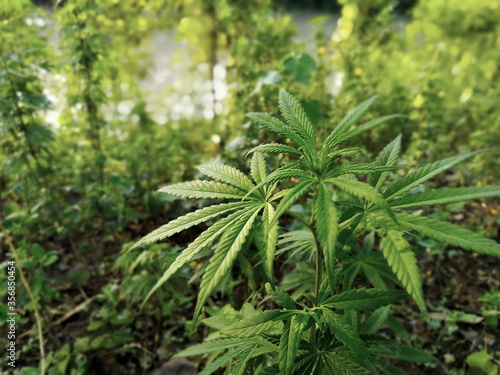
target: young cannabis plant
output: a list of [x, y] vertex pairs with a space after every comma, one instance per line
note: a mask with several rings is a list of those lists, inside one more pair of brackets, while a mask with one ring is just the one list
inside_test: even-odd
[[[346, 164], [341, 158], [359, 153], [357, 148], [339, 148], [342, 144], [363, 132], [396, 117], [387, 116], [354, 126], [368, 111], [375, 98], [367, 100], [349, 113], [320, 145], [317, 141], [316, 130], [298, 101], [282, 89], [279, 98], [279, 106], [286, 123], [265, 113], [250, 113], [251, 120], [286, 139], [285, 143], [265, 144], [254, 148], [249, 177], [235, 168], [221, 164], [207, 164], [199, 167], [200, 172], [214, 180], [185, 182], [162, 188], [161, 192], [188, 198], [208, 198], [228, 201], [203, 208], [172, 221], [143, 238], [136, 246], [161, 240], [196, 225], [219, 218], [181, 253], [158, 282], [149, 295], [203, 250], [217, 243], [202, 278], [195, 314], [196, 321], [208, 299], [231, 269], [239, 253], [252, 237], [256, 240], [260, 265], [265, 276], [267, 294], [281, 309], [256, 311], [246, 303], [241, 313], [231, 316], [215, 316], [203, 320], [206, 325], [219, 330], [217, 338], [187, 349], [177, 356], [187, 356], [213, 353], [202, 375], [210, 374], [223, 366], [229, 374], [341, 374], [403, 373], [383, 359], [388, 358], [428, 363], [434, 359], [425, 352], [401, 345], [376, 334], [389, 315], [389, 305], [410, 295], [425, 315], [426, 309], [417, 260], [405, 235], [412, 231], [440, 242], [500, 258], [500, 244], [461, 227], [404, 210], [416, 207], [455, 202], [500, 195], [500, 187], [449, 188], [412, 193], [412, 189], [476, 153], [471, 153], [442, 160], [416, 170], [389, 184], [390, 172], [397, 169], [401, 143], [400, 136], [388, 144], [372, 164]], [[279, 234], [279, 218], [287, 212], [304, 225], [302, 230], [285, 234], [280, 242], [315, 255], [315, 288], [295, 299], [275, 283], [273, 271]], [[267, 174], [263, 153], [289, 153], [297, 159]], [[288, 210], [300, 200], [310, 207], [310, 215], [302, 216]], [[353, 287], [357, 274], [364, 274], [373, 287]], [[363, 249], [359, 249], [357, 238], [365, 236]], [[358, 175], [367, 175], [366, 183], [358, 179]], [[279, 189], [285, 181], [293, 187]], [[375, 234], [380, 238], [379, 247], [375, 245]]]

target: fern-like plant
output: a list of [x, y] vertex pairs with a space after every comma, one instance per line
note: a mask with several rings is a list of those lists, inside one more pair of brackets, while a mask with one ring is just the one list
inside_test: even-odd
[[[143, 238], [135, 246], [156, 242], [201, 223], [214, 222], [180, 254], [151, 291], [150, 295], [176, 272], [204, 250], [216, 245], [202, 277], [194, 319], [199, 317], [207, 301], [233, 266], [243, 248], [253, 238], [259, 251], [257, 265], [265, 274], [267, 296], [281, 308], [261, 311], [245, 304], [239, 314], [209, 317], [203, 320], [205, 324], [219, 331], [215, 338], [182, 351], [177, 356], [212, 355], [201, 375], [211, 374], [223, 366], [228, 374], [371, 374], [376, 373], [399, 374], [403, 372], [387, 362], [387, 358], [429, 363], [434, 358], [423, 351], [401, 345], [377, 334], [389, 315], [389, 305], [411, 296], [423, 314], [427, 314], [422, 288], [422, 279], [416, 257], [407, 238], [407, 233], [415, 232], [443, 243], [500, 258], [500, 245], [460, 226], [423, 216], [407, 209], [500, 195], [500, 187], [445, 188], [414, 193], [412, 189], [476, 153], [471, 153], [438, 161], [390, 182], [391, 171], [398, 169], [401, 136], [388, 144], [371, 164], [347, 164], [341, 158], [359, 153], [360, 149], [340, 147], [364, 131], [397, 117], [388, 115], [356, 126], [376, 98], [371, 98], [351, 111], [326, 138], [322, 143], [318, 143], [315, 128], [298, 101], [284, 90], [280, 90], [279, 105], [284, 122], [265, 113], [251, 113], [250, 119], [285, 139], [285, 143], [263, 144], [251, 150], [250, 178], [235, 168], [221, 164], [207, 164], [199, 167], [200, 172], [212, 179], [180, 183], [162, 188], [160, 192], [187, 198], [215, 199], [223, 201], [198, 210], [170, 222]], [[277, 244], [286, 245], [280, 252], [307, 252], [315, 257], [315, 279], [310, 291], [293, 297], [277, 283], [273, 273]], [[268, 174], [264, 156], [267, 152], [292, 154], [296, 161], [288, 163]], [[279, 218], [290, 213], [304, 228], [280, 235]], [[299, 200], [310, 207], [303, 216], [289, 210]], [[357, 274], [365, 275], [372, 287], [354, 287]], [[365, 236], [363, 249], [359, 248], [357, 238]]]

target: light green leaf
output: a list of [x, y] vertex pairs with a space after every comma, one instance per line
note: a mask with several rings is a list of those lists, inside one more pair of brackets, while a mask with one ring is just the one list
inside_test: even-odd
[[169, 280], [169, 278], [196, 255], [213, 242], [219, 237], [231, 226], [233, 222], [237, 222], [243, 215], [244, 217], [246, 211], [239, 211], [219, 221], [205, 231], [192, 242], [175, 260], [165, 272], [148, 294], [143, 303], [143, 305], [159, 287]]
[[359, 337], [357, 333], [352, 326], [347, 323], [342, 315], [337, 314], [325, 308], [322, 309], [325, 322], [333, 335], [340, 341], [356, 353], [360, 354], [367, 357], [370, 355], [363, 341]]
[[251, 359], [253, 354], [257, 348], [258, 346], [258, 342], [256, 339], [256, 342], [252, 345], [248, 345], [243, 352], [239, 353], [236, 363], [232, 369], [232, 370], [231, 374], [238, 375], [243, 375], [246, 368], [247, 362]]
[[310, 188], [317, 182], [311, 179], [307, 179], [299, 183], [290, 191], [288, 195], [283, 198], [277, 206], [275, 216], [274, 215], [275, 220], [279, 219], [297, 200], [307, 193], [310, 189]]
[[294, 368], [295, 373], [300, 374], [315, 374], [320, 373], [319, 371], [323, 364], [323, 359], [320, 354], [311, 350], [297, 357], [295, 361]]
[[477, 154], [477, 152], [472, 152], [470, 153], [448, 158], [438, 161], [424, 167], [418, 169], [404, 177], [398, 180], [394, 183], [385, 191], [384, 196], [388, 199], [401, 195], [424, 182], [432, 178], [438, 174], [450, 168], [464, 160]]
[[248, 340], [239, 338], [223, 338], [219, 339], [211, 340], [198, 344], [191, 346], [175, 355], [174, 358], [186, 357], [190, 357], [214, 352], [229, 349], [243, 344]]
[[380, 362], [375, 365], [381, 370], [382, 370], [382, 373], [386, 375], [408, 375], [408, 373], [400, 369], [395, 366], [385, 362]]
[[297, 57], [288, 57], [284, 62], [286, 72], [296, 81], [305, 85], [308, 85], [312, 74], [316, 69], [316, 64], [314, 59], [310, 55], [306, 53], [302, 53]]
[[305, 325], [308, 323], [309, 316], [302, 314], [292, 316], [290, 321], [285, 324], [285, 328], [280, 338], [279, 355], [278, 359], [279, 363], [280, 373], [284, 375], [293, 375], [295, 357], [296, 357], [298, 349]]
[[383, 251], [384, 256], [387, 260], [389, 265], [403, 286], [416, 302], [422, 312], [426, 313], [426, 308], [422, 290], [422, 285], [420, 273], [415, 255], [407, 241], [403, 237], [403, 233], [395, 230], [389, 230], [383, 237], [380, 245]]
[[348, 174], [372, 174], [379, 173], [387, 171], [391, 171], [400, 169], [399, 167], [393, 166], [378, 166], [366, 164], [367, 165], [349, 165], [340, 167], [332, 171], [329, 175], [329, 177], [333, 177]]
[[361, 268], [361, 266], [360, 262], [355, 262], [351, 263], [351, 262], [344, 266], [343, 265], [342, 271], [344, 279], [343, 286], [345, 290], [351, 289], [353, 283], [355, 278], [359, 272]]
[[251, 166], [251, 173], [252, 177], [257, 184], [263, 181], [266, 177], [266, 163], [264, 158], [262, 154], [258, 152], [255, 152], [252, 157]]
[[349, 147], [351, 148], [346, 148], [330, 152], [328, 155], [324, 154], [320, 154], [320, 159], [323, 165], [325, 165], [324, 170], [326, 171], [330, 171], [338, 167], [339, 163], [339, 156], [348, 156], [361, 154], [363, 152], [360, 148], [354, 147]]
[[216, 315], [218, 316], [213, 316], [202, 320], [202, 323], [211, 328], [213, 328], [217, 330], [221, 330], [228, 327], [229, 326], [234, 323], [235, 319], [235, 317], [224, 315]]
[[270, 298], [274, 301], [279, 305], [289, 310], [292, 310], [296, 308], [295, 302], [292, 298], [284, 289], [276, 286], [274, 290], [268, 282], [265, 286], [266, 291]]
[[381, 252], [375, 251], [364, 251], [356, 254], [348, 259], [348, 263], [345, 267], [354, 266], [360, 266], [362, 270], [375, 288], [383, 289], [387, 286], [382, 278], [383, 277], [387, 278], [393, 281], [397, 282], [397, 278], [395, 278], [394, 273], [388, 265], [386, 260]]
[[213, 373], [219, 369], [225, 366], [227, 367], [231, 362], [235, 358], [239, 357], [239, 356], [244, 354], [247, 350], [249, 345], [253, 344], [253, 342], [248, 342], [238, 347], [234, 348], [230, 350], [226, 353], [207, 365], [198, 375], [209, 375]]
[[339, 177], [335, 177], [324, 180], [327, 182], [331, 182], [341, 189], [354, 196], [367, 200], [367, 201], [375, 204], [380, 207], [387, 207], [388, 204], [380, 193], [371, 186], [356, 180]]
[[197, 169], [202, 173], [212, 178], [221, 180], [223, 182], [245, 191], [252, 189], [254, 185], [250, 179], [241, 171], [233, 167], [222, 164], [216, 163], [211, 163], [198, 166]]
[[383, 341], [376, 345], [370, 345], [370, 352], [386, 357], [405, 361], [409, 362], [420, 363], [431, 363], [437, 360], [426, 351], [408, 346], [402, 345], [398, 343], [394, 342], [387, 341]]
[[273, 283], [273, 271], [275, 258], [276, 246], [278, 238], [278, 221], [274, 219], [275, 214], [275, 210], [271, 203], [267, 203], [264, 209], [262, 218], [263, 220], [264, 234], [265, 252], [263, 262], [263, 266], [266, 273], [270, 282]]
[[328, 136], [325, 140], [323, 144], [321, 152], [325, 155], [328, 155], [333, 148], [340, 143], [340, 141], [347, 133], [353, 124], [354, 124], [365, 114], [376, 99], [376, 97], [372, 97], [361, 104], [349, 112], [344, 118], [337, 126]]
[[[398, 162], [401, 149], [401, 134], [390, 143], [386, 146], [384, 148], [378, 156], [373, 164], [373, 165], [378, 166], [396, 166]], [[378, 172], [369, 176], [368, 183], [373, 186], [377, 191], [386, 179], [390, 172]]]
[[278, 119], [266, 113], [249, 113], [247, 116], [253, 121], [267, 129], [281, 136], [289, 139], [299, 146], [305, 146], [305, 141], [291, 128]]
[[212, 181], [192, 181], [188, 182], [183, 182], [160, 188], [159, 192], [186, 198], [211, 198], [234, 199], [241, 199], [245, 196], [246, 192], [232, 186], [223, 183]]
[[316, 153], [316, 133], [314, 128], [302, 106], [299, 101], [290, 94], [285, 89], [280, 89], [279, 96], [279, 107], [282, 115], [287, 121], [290, 127], [304, 140], [307, 147], [305, 147], [310, 153], [311, 155]]
[[331, 151], [327, 156], [333, 159], [336, 158], [340, 156], [351, 156], [358, 155], [363, 153], [362, 149], [358, 147], [346, 147], [348, 148], [337, 149], [339, 150]]
[[474, 251], [478, 253], [500, 258], [500, 244], [490, 239], [488, 239], [476, 233], [456, 225], [427, 217], [420, 217], [404, 213], [398, 213], [397, 216], [400, 221], [402, 226], [418, 232], [423, 235], [445, 243], [459, 247], [463, 249]]
[[[359, 363], [362, 360], [355, 356], [354, 353], [343, 350], [338, 350], [333, 352], [334, 353], [329, 352], [325, 357], [332, 373], [340, 375], [369, 375], [376, 374], [372, 371], [371, 371]], [[357, 361], [353, 360], [357, 358]], [[352, 353], [353, 355], [348, 355]]]
[[482, 370], [483, 373], [487, 375], [498, 375], [499, 367], [494, 362], [493, 356], [484, 351], [479, 351], [481, 352], [476, 352], [471, 354], [467, 356], [466, 361], [470, 367]]
[[[295, 230], [290, 232], [286, 232], [280, 235], [280, 239], [278, 243], [279, 245], [283, 245], [292, 242], [302, 242], [305, 244], [314, 244], [314, 234], [310, 230], [304, 229], [299, 230]], [[312, 248], [316, 248], [313, 245]]]
[[256, 207], [251, 207], [242, 215], [238, 219], [234, 221], [221, 240], [214, 254], [210, 260], [201, 283], [195, 313], [193, 320], [196, 321], [200, 313], [203, 306], [219, 284], [222, 279], [230, 269], [243, 245], [248, 235], [258, 213], [262, 206], [260, 205]]
[[347, 141], [356, 137], [362, 133], [366, 131], [384, 123], [395, 118], [401, 118], [406, 117], [401, 115], [386, 115], [388, 116], [383, 116], [372, 120], [360, 125], [357, 127], [346, 133], [342, 136], [336, 141], [337, 145], [341, 144]]
[[[280, 239], [279, 244], [281, 245], [286, 244], [292, 242], [304, 242], [309, 244], [314, 242], [314, 237], [313, 233], [309, 230], [296, 230], [289, 232], [284, 233], [280, 235]], [[312, 246], [311, 249], [314, 249], [315, 246]]]
[[[273, 201], [281, 199], [286, 196], [288, 195], [291, 190], [291, 188], [286, 188], [288, 189], [283, 189], [277, 192], [272, 194], [269, 198], [269, 201]], [[274, 189], [269, 189], [272, 190]]]
[[307, 251], [311, 254], [317, 250], [316, 241], [312, 232], [308, 230], [296, 230], [291, 232], [285, 233], [281, 235], [278, 244], [281, 247], [277, 254], [280, 254], [286, 251]]
[[258, 339], [260, 340], [259, 345], [255, 352], [254, 352], [252, 357], [254, 358], [263, 354], [274, 353], [278, 352], [278, 346], [268, 341], [261, 337]]
[[338, 233], [338, 216], [336, 208], [330, 192], [324, 183], [319, 183], [314, 200], [315, 227], [317, 236], [322, 248], [327, 276], [331, 285], [335, 285], [334, 278], [334, 274], [336, 262], [335, 249], [335, 243]]
[[489, 186], [487, 187], [477, 187], [455, 188], [444, 188], [436, 190], [432, 190], [408, 195], [395, 201], [390, 202], [390, 206], [394, 208], [405, 208], [419, 206], [438, 204], [444, 204], [491, 197], [496, 197], [500, 196], [500, 186]]
[[257, 336], [269, 331], [277, 324], [286, 318], [301, 312], [297, 310], [267, 310], [269, 311], [257, 312], [249, 317], [241, 320], [228, 327], [220, 332], [223, 334], [241, 338], [249, 338]]
[[[375, 267], [374, 268], [373, 264], [366, 262], [361, 262], [361, 268], [363, 272], [375, 288], [380, 288], [385, 289], [386, 287], [385, 283], [381, 277], [382, 273], [380, 269]], [[388, 268], [389, 272], [392, 273], [392, 271], [387, 267], [387, 263], [383, 257], [382, 258], [384, 261], [384, 266]]]
[[280, 342], [279, 346], [278, 359], [280, 374], [284, 373], [286, 371], [287, 363], [287, 356], [289, 343], [289, 339], [291, 328], [291, 320], [289, 320], [285, 323], [283, 331], [280, 337]]
[[322, 306], [338, 309], [350, 309], [360, 311], [376, 309], [383, 306], [397, 302], [407, 297], [406, 293], [401, 291], [385, 289], [379, 289], [373, 288], [369, 289], [365, 288], [359, 288], [337, 294], [325, 300], [322, 304]]
[[369, 316], [364, 325], [361, 331], [362, 334], [375, 334], [382, 326], [385, 322], [389, 314], [390, 310], [390, 306], [383, 306], [376, 310]]
[[245, 197], [246, 198], [259, 189], [265, 186], [271, 186], [281, 181], [289, 178], [293, 178], [310, 179], [311, 177], [310, 175], [300, 169], [300, 163], [290, 163], [277, 169], [269, 175], [262, 181], [251, 189], [248, 192]]
[[335, 177], [324, 180], [327, 182], [330, 182], [334, 184], [339, 187], [339, 188], [356, 197], [364, 199], [369, 202], [374, 204], [379, 207], [383, 208], [392, 220], [397, 223], [397, 221], [392, 210], [387, 202], [381, 194], [371, 186], [365, 183], [363, 183], [357, 180], [353, 180], [340, 177]]
[[144, 244], [147, 244], [160, 241], [184, 230], [227, 213], [248, 206], [248, 202], [233, 202], [231, 203], [214, 205], [200, 209], [173, 220], [150, 233], [137, 242], [129, 251]]
[[272, 144], [263, 144], [255, 147], [251, 149], [248, 153], [256, 152], [267, 153], [288, 153], [298, 155], [302, 155], [303, 153], [299, 150], [290, 146], [285, 145], [276, 143]]
[[288, 165], [280, 168], [276, 170], [268, 176], [266, 178], [263, 182], [268, 185], [271, 185], [285, 179], [291, 178], [304, 179], [310, 179], [311, 177], [309, 174], [299, 169], [298, 170], [298, 166], [292, 165]]

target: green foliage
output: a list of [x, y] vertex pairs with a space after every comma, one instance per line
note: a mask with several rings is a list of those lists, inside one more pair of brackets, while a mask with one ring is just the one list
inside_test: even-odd
[[300, 83], [307, 85], [310, 83], [311, 76], [316, 69], [316, 63], [314, 59], [308, 54], [303, 53], [296, 57], [289, 57], [284, 61], [285, 71], [294, 78], [294, 80]]
[[496, 291], [489, 291], [483, 296], [478, 300], [484, 303], [482, 310], [482, 314], [486, 319], [487, 323], [492, 326], [498, 326], [500, 315], [500, 292]]
[[[185, 213], [192, 206], [160, 201], [151, 191], [166, 181], [175, 182], [193, 174], [195, 164], [210, 157], [207, 146], [212, 130], [204, 120], [171, 119], [162, 127], [155, 121], [142, 84], [151, 65], [149, 44], [154, 31], [179, 22], [173, 11], [179, 4], [156, 2], [151, 3], [128, 1], [64, 1], [49, 12], [26, 1], [6, 1], [0, 3], [0, 214], [2, 250], [6, 238], [11, 238], [19, 254], [18, 270], [24, 272], [35, 301], [39, 306], [45, 341], [38, 342], [37, 319], [25, 285], [17, 278], [18, 321], [18, 353], [41, 353], [34, 356], [19, 355], [17, 367], [44, 373], [39, 363], [45, 349], [46, 371], [63, 374], [70, 370], [82, 374], [106, 356], [120, 355], [121, 351], [137, 354], [137, 349], [122, 347], [137, 344], [135, 332], [146, 328], [129, 320], [116, 324], [116, 316], [140, 316], [142, 296], [154, 286], [166, 263], [160, 262], [156, 268], [148, 264], [149, 277], [140, 260], [131, 268], [140, 273], [129, 278], [121, 276], [131, 271], [126, 267], [114, 269], [113, 265], [123, 244], [160, 216], [178, 210]], [[167, 325], [175, 309], [159, 305], [146, 313], [149, 329], [160, 315]], [[129, 298], [122, 296], [118, 299], [96, 297], [105, 288], [114, 291], [119, 287], [128, 290]], [[156, 356], [146, 355], [137, 366], [144, 368], [156, 365]], [[75, 324], [74, 317], [83, 328], [82, 335], [73, 335], [67, 327]], [[104, 309], [98, 318], [87, 311], [98, 303]], [[156, 338], [150, 336], [146, 345], [155, 352]], [[58, 339], [47, 340], [47, 331], [53, 329]], [[188, 292], [180, 287], [173, 302]], [[87, 337], [85, 329], [88, 323], [95, 328]], [[7, 250], [5, 260], [12, 260], [13, 255]], [[192, 304], [184, 302], [176, 305], [186, 308]], [[5, 358], [0, 361], [2, 369], [6, 366]], [[125, 103], [128, 111], [119, 110]], [[118, 234], [123, 230], [130, 232], [126, 235]], [[169, 328], [156, 325], [161, 331]], [[2, 319], [7, 311], [2, 307]]]
[[[272, 0], [150, 0], [60, 0], [50, 11], [25, 0], [2, 0], [0, 8], [0, 247], [7, 248], [5, 262], [15, 259], [5, 240], [13, 242], [27, 283], [17, 280], [18, 373], [43, 373], [44, 348], [46, 373], [118, 372], [128, 374], [152, 370], [189, 344], [238, 338], [238, 345], [201, 353], [205, 373], [225, 371], [229, 373], [399, 373], [383, 358], [431, 360], [417, 351], [397, 348], [383, 337], [404, 338], [399, 320], [414, 305], [390, 308], [407, 294], [435, 311], [437, 301], [429, 292], [441, 265], [454, 261], [459, 246], [482, 254], [497, 255], [497, 244], [451, 222], [494, 236], [500, 222], [496, 200], [500, 189], [484, 185], [498, 179], [498, 22], [498, 5], [493, 1], [418, 1], [409, 19], [393, 14], [390, 1], [343, 0], [341, 19], [333, 38], [325, 32], [333, 23], [325, 16], [313, 18], [314, 40], [303, 39], [302, 18], [297, 21]], [[252, 337], [237, 338], [229, 326], [280, 310], [277, 320], [244, 329]], [[484, 324], [495, 330], [498, 306], [494, 294], [484, 295]], [[443, 341], [471, 316], [480, 319], [481, 312], [463, 315], [457, 309]], [[138, 244], [167, 241], [144, 252], [128, 244], [157, 227]], [[188, 321], [193, 312], [209, 328], [190, 335], [197, 322]], [[491, 287], [495, 267], [486, 267], [484, 284]], [[275, 106], [280, 87], [288, 87], [295, 97], [282, 92]], [[466, 170], [452, 163], [469, 158]], [[221, 306], [222, 301], [241, 308], [241, 312]], [[425, 278], [416, 267], [422, 255]], [[426, 216], [437, 205], [448, 205]], [[461, 203], [489, 197], [481, 203]], [[164, 54], [177, 42], [175, 53]], [[492, 149], [474, 156], [471, 151]], [[7, 306], [0, 307], [3, 322]], [[444, 159], [427, 167], [425, 162]], [[428, 189], [420, 185], [431, 178]], [[444, 178], [437, 175], [450, 167]], [[449, 159], [452, 152], [464, 155]], [[425, 301], [419, 280], [424, 282]], [[335, 322], [333, 330], [324, 322]], [[192, 296], [199, 292], [198, 305]]]
[[493, 356], [485, 352], [475, 352], [467, 357], [467, 364], [472, 368], [479, 369], [484, 374], [493, 375], [498, 373], [498, 366], [493, 361]]
[[[399, 344], [383, 338], [377, 333], [390, 313], [388, 307], [410, 295], [424, 314], [427, 310], [422, 289], [422, 277], [412, 245], [405, 238], [405, 232], [412, 231], [451, 245], [500, 258], [500, 245], [473, 232], [449, 223], [400, 211], [403, 207], [459, 201], [500, 195], [499, 187], [445, 189], [412, 194], [412, 189], [443, 171], [472, 156], [470, 153], [436, 162], [412, 172], [386, 186], [391, 171], [397, 167], [401, 136], [384, 148], [374, 163], [361, 167], [345, 167], [338, 158], [343, 153], [336, 149], [357, 129], [368, 130], [372, 125], [352, 129], [368, 111], [375, 99], [370, 99], [351, 111], [327, 137], [322, 144], [318, 144], [315, 129], [298, 100], [285, 91], [280, 90], [279, 106], [286, 123], [266, 114], [250, 114], [252, 120], [290, 140], [299, 147], [263, 145], [252, 150], [251, 174], [253, 182], [240, 171], [224, 164], [207, 164], [199, 167], [199, 171], [215, 180], [183, 183], [164, 188], [160, 192], [182, 196], [204, 198], [208, 197], [236, 201], [213, 205], [177, 219], [143, 238], [136, 246], [160, 240], [189, 227], [225, 215], [202, 234], [180, 254], [149, 295], [195, 255], [218, 239], [218, 244], [211, 255], [203, 275], [194, 320], [201, 314], [203, 307], [233, 266], [237, 257], [249, 245], [250, 233], [264, 234], [264, 250], [254, 256], [271, 282], [265, 285], [268, 297], [284, 308], [258, 311], [224, 325], [214, 325], [214, 318], [209, 318], [203, 322], [216, 329], [220, 338], [193, 347], [180, 354], [185, 356], [220, 352], [202, 373], [211, 373], [221, 366], [228, 372], [275, 373], [288, 374], [308, 372], [326, 375], [334, 369], [342, 373], [375, 373], [377, 368], [389, 373], [390, 366], [383, 357], [416, 362], [431, 362], [431, 355], [406, 346], [393, 351]], [[283, 235], [280, 243], [288, 245], [287, 250], [295, 249], [311, 253], [316, 258], [314, 289], [292, 298], [282, 287], [275, 286], [272, 273], [277, 239], [277, 222], [288, 213], [305, 225], [303, 230]], [[287, 164], [266, 175], [265, 161], [259, 151], [286, 152], [300, 156], [296, 162]], [[362, 270], [373, 284], [373, 288], [352, 288], [353, 280]], [[289, 210], [300, 198], [303, 205], [312, 198], [310, 214], [298, 214]], [[367, 230], [373, 234], [366, 237], [364, 250], [360, 253], [352, 243]], [[381, 254], [376, 250], [373, 232], [379, 233]], [[262, 356], [256, 367], [249, 362], [258, 353]], [[296, 185], [281, 192], [275, 188], [289, 185], [289, 181]], [[368, 184], [359, 178], [360, 174], [369, 175]], [[381, 125], [384, 121], [372, 120], [371, 124]], [[398, 283], [405, 291], [397, 290]]]
[[[497, 159], [500, 130], [497, 101], [499, 87], [498, 62], [499, 45], [496, 36], [500, 26], [491, 20], [498, 18], [500, 10], [495, 0], [418, 1], [406, 19], [395, 11], [395, 2], [389, 1], [364, 2], [357, 0], [345, 0], [343, 4], [339, 27], [332, 37], [332, 47], [340, 52], [333, 57], [333, 64], [340, 67], [343, 82], [335, 104], [345, 111], [372, 93], [380, 96], [384, 105], [371, 107], [374, 118], [386, 113], [396, 112], [408, 116], [408, 121], [398, 124], [398, 128], [386, 126], [381, 132], [371, 131], [362, 137], [362, 142], [374, 152], [400, 132], [411, 142], [403, 148], [407, 150], [407, 158], [419, 166], [422, 161], [435, 160], [459, 152], [490, 147], [490, 152], [468, 164], [468, 170], [472, 170], [486, 181], [498, 183]], [[462, 182], [467, 180], [467, 172], [463, 171]]]

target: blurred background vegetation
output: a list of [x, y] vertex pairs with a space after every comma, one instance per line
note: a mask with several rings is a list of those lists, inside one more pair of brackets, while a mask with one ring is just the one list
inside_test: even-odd
[[[192, 295], [198, 284], [198, 274], [183, 270], [141, 309], [142, 300], [180, 249], [196, 237], [196, 231], [179, 236], [172, 242], [125, 254], [136, 239], [169, 220], [196, 208], [194, 203], [153, 194], [162, 185], [195, 177], [194, 165], [220, 158], [244, 170], [247, 150], [269, 138], [246, 119], [245, 113], [257, 111], [276, 113], [279, 88], [284, 87], [300, 99], [322, 135], [329, 131], [351, 108], [375, 94], [379, 96], [370, 118], [396, 113], [408, 116], [363, 136], [367, 160], [401, 132], [405, 148], [404, 160], [409, 169], [433, 160], [472, 150], [490, 149], [435, 183], [440, 186], [469, 186], [500, 183], [500, 3], [496, 0], [422, 0], [418, 1], [366, 0], [313, 1], [281, 0], [70, 0], [56, 3], [24, 0], [0, 0], [0, 197], [1, 283], [6, 283], [5, 263], [16, 255], [18, 273], [25, 274], [32, 296], [18, 277], [18, 365], [16, 374], [35, 374], [43, 357], [49, 374], [147, 374], [191, 342], [201, 342], [204, 331], [188, 334]], [[452, 251], [444, 252], [437, 244], [416, 240], [429, 275], [428, 296], [432, 308], [442, 314], [425, 327], [409, 327], [404, 339], [418, 341], [442, 360], [441, 368], [407, 370], [411, 373], [466, 373], [466, 357], [477, 349], [467, 336], [460, 336], [461, 324], [482, 324], [472, 330], [499, 351], [490, 331], [497, 332], [500, 301], [498, 266], [486, 260], [464, 281], [448, 273], [440, 262], [455, 262], [461, 270], [473, 257]], [[498, 240], [500, 205], [495, 201], [449, 207], [451, 214], [437, 211], [433, 214], [464, 224]], [[222, 300], [233, 304], [241, 302], [241, 278], [233, 274]], [[479, 322], [456, 315], [456, 309], [477, 317]], [[1, 304], [0, 321], [5, 325], [7, 306]], [[472, 292], [459, 289], [476, 279]], [[45, 341], [40, 346], [37, 320]], [[7, 371], [6, 356], [1, 357], [0, 366]], [[0, 297], [6, 301], [6, 288], [0, 289]]]

